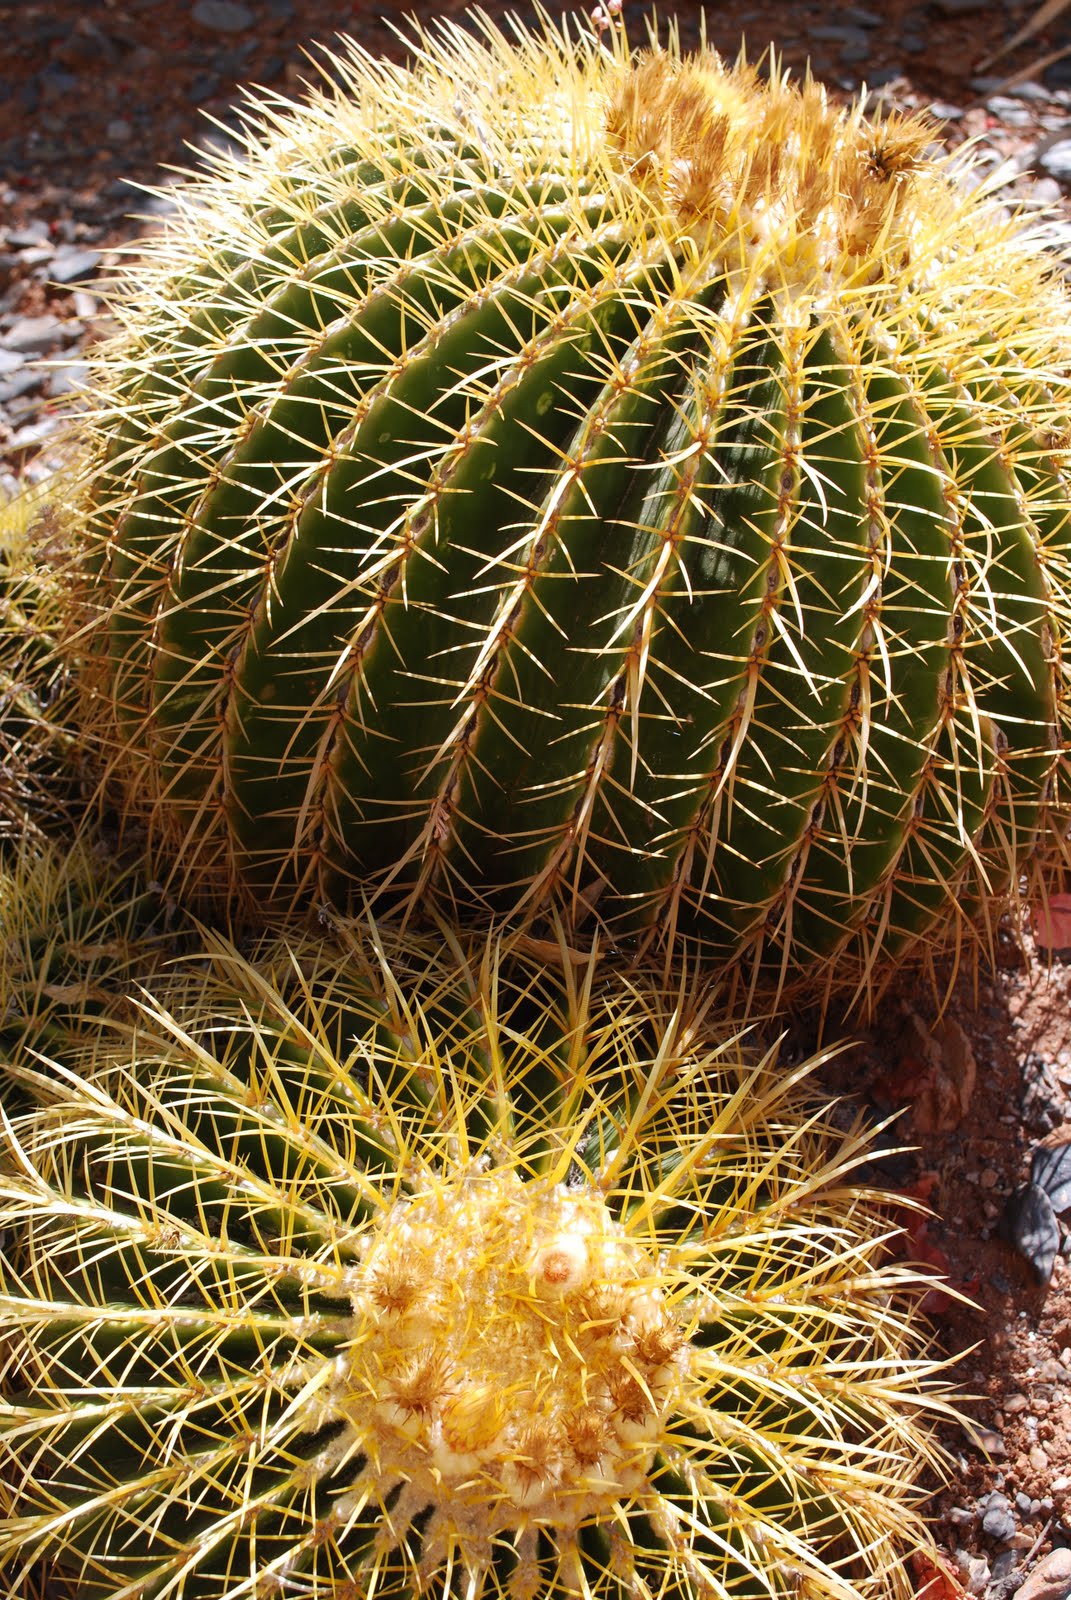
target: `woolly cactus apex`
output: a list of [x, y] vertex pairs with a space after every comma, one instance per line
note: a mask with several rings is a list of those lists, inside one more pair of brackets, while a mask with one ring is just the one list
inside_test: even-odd
[[852, 1175], [867, 1142], [832, 1135], [800, 1086], [809, 1068], [780, 1075], [645, 990], [515, 952], [360, 938], [348, 953], [309, 947], [247, 963], [221, 945], [177, 972], [127, 1034], [117, 1025], [18, 1072], [41, 1105], [15, 1121], [0, 1190], [0, 1220], [11, 1241], [2, 1283], [5, 1326], [0, 1551], [15, 1592], [41, 1560], [86, 1598], [355, 1600], [372, 1594], [543, 1597], [907, 1596], [906, 1553], [925, 1543], [911, 1479], [932, 1453], [924, 1420], [946, 1407], [937, 1368], [920, 1353], [912, 1273], [883, 1259], [886, 1222]]
[[343, 85], [302, 105], [251, 101], [248, 154], [177, 190], [178, 219], [118, 297], [126, 330], [100, 363], [76, 647], [107, 774], [124, 807], [148, 818], [157, 861], [183, 891], [257, 910], [370, 892], [517, 917], [601, 921], [615, 938], [670, 944], [684, 930], [714, 963], [762, 981], [875, 985], [893, 961], [986, 932], [1062, 829], [1067, 747], [1069, 313], [1066, 294], [1022, 226], [927, 156], [923, 123], [832, 107], [821, 88], [699, 54], [519, 30], [512, 41], [480, 21], [477, 38], [449, 25], [414, 42], [411, 68], [371, 60], [352, 44], [333, 66]]

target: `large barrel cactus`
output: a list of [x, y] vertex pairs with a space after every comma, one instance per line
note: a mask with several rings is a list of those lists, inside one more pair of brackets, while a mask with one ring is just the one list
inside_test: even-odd
[[417, 40], [407, 68], [372, 61], [354, 45], [335, 65], [344, 86], [304, 105], [254, 104], [248, 152], [177, 191], [179, 218], [118, 296], [126, 329], [101, 363], [76, 646], [113, 790], [149, 819], [158, 860], [198, 895], [253, 907], [344, 899], [354, 888], [519, 916], [599, 920], [621, 939], [668, 941], [683, 931], [725, 967], [868, 980], [882, 960], [989, 927], [1058, 821], [1067, 736], [1069, 301], [1022, 228], [928, 157], [926, 125], [831, 107], [822, 89], [698, 55], [552, 31], [507, 40], [484, 23]]
[[0, 1568], [14, 1596], [36, 1575], [82, 1600], [240, 1600], [399, 1597], [620, 1600], [794, 1597], [876, 1600], [913, 1594], [906, 1556], [925, 1545], [911, 1481], [930, 1451], [925, 1418], [942, 1407], [939, 1377], [919, 1349], [911, 1271], [884, 1258], [888, 1221], [853, 1176], [867, 1141], [833, 1134], [796, 1073], [777, 1073], [653, 993], [533, 954], [349, 934], [349, 951], [307, 945], [246, 961], [222, 945], [191, 959], [143, 1001], [141, 1020], [72, 1021], [65, 1044], [16, 1056], [13, 1072], [38, 1106], [14, 1119], [0, 1175], [4, 1405], [0, 1410]]

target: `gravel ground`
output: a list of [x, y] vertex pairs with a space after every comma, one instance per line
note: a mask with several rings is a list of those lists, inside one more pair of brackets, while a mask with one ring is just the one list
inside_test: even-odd
[[[931, 1296], [936, 1339], [950, 1353], [977, 1347], [961, 1368], [977, 1426], [973, 1433], [949, 1432], [955, 1479], [932, 1503], [948, 1565], [942, 1575], [918, 1572], [918, 1588], [933, 1579], [929, 1600], [952, 1600], [964, 1590], [989, 1600], [1067, 1600], [1071, 1593], [1071, 1263], [1067, 1230], [1058, 1222], [1051, 1278], [1044, 1284], [1007, 1236], [1039, 1146], [1061, 1148], [1071, 1137], [1071, 968], [1006, 944], [1000, 972], [958, 984], [942, 1021], [914, 990], [890, 995], [856, 1047], [833, 1064], [830, 1083], [881, 1113], [906, 1106], [894, 1142], [918, 1146], [913, 1154], [889, 1154], [874, 1166], [875, 1182], [926, 1197], [935, 1217], [911, 1230], [907, 1246], [978, 1302], [972, 1309], [945, 1292]], [[402, 53], [386, 10], [340, 0], [0, 0], [0, 497], [55, 470], [65, 409], [86, 377], [85, 355], [108, 328], [99, 287], [117, 260], [114, 250], [165, 218], [174, 170], [194, 160], [190, 147], [227, 138], [240, 82], [292, 90], [315, 75], [313, 42], [347, 31], [372, 50]], [[774, 39], [791, 69], [811, 68], [842, 98], [867, 88], [891, 106], [933, 108], [951, 145], [972, 144], [977, 171], [1001, 170], [1012, 202], [1048, 208], [1054, 260], [1071, 247], [1071, 55], [1032, 67], [1071, 44], [1071, 15], [989, 68], [980, 66], [1031, 15], [1032, 5], [897, 0], [845, 6], [782, 0], [711, 16], [707, 33], [720, 49], [735, 54], [743, 33], [753, 56]], [[698, 38], [698, 7], [677, 5], [685, 42]], [[423, 20], [461, 15], [460, 5], [415, 6]], [[813, 1044], [814, 1028], [801, 1018], [793, 1034], [800, 1050]], [[625, 5], [633, 36], [640, 36], [644, 7]]]

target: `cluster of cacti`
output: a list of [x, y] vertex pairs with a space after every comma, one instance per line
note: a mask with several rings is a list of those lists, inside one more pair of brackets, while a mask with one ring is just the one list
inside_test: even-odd
[[[248, 154], [176, 192], [179, 214], [117, 298], [125, 329], [101, 356], [66, 570], [14, 533], [0, 542], [0, 805], [25, 843], [0, 855], [0, 1022], [6, 1140], [0, 1163], [0, 1571], [16, 1594], [38, 1579], [81, 1600], [482, 1600], [885, 1600], [910, 1591], [904, 1559], [925, 1541], [912, 1485], [946, 1398], [912, 1317], [920, 1281], [887, 1258], [888, 1214], [853, 1174], [868, 1148], [858, 1127], [841, 1139], [801, 1068], [750, 1055], [678, 955], [756, 982], [875, 988], [894, 959], [986, 930], [1065, 840], [1071, 543], [1071, 341], [1067, 297], [1018, 223], [927, 156], [925, 123], [833, 108], [817, 85], [583, 32], [501, 35], [485, 22], [418, 40], [404, 69], [348, 49], [334, 89], [301, 107], [253, 102]], [[90, 829], [71, 855], [39, 834], [70, 738], [95, 769], [121, 865]], [[251, 948], [171, 918], [171, 894], [185, 911], [270, 922]], [[319, 943], [284, 918], [313, 906], [333, 931]], [[606, 939], [630, 944], [627, 979], [595, 955]], [[346, 902], [372, 902], [381, 928], [346, 921]], [[477, 924], [512, 917], [498, 944]]]
[[11, 1161], [0, 1180], [0, 1224], [15, 1242], [2, 1271], [5, 1409], [0, 1449], [0, 1563], [17, 1591], [42, 1561], [82, 1599], [452, 1595], [476, 1597], [827, 1596], [845, 1600], [911, 1593], [904, 1553], [924, 1540], [911, 1485], [942, 1387], [912, 1328], [913, 1274], [882, 1260], [887, 1221], [852, 1175], [867, 1147], [857, 1128], [842, 1143], [805, 1092], [806, 1067], [780, 1074], [646, 984], [625, 985], [593, 963], [549, 972], [545, 957], [454, 938], [384, 940], [345, 929], [345, 946], [262, 949], [248, 962], [220, 941], [164, 979], [140, 1015], [71, 1030], [63, 1047], [15, 1068], [37, 1107], [13, 1120]]
[[404, 70], [351, 50], [335, 67], [344, 87], [303, 108], [260, 106], [248, 153], [177, 194], [180, 216], [119, 306], [128, 327], [103, 364], [87, 502], [83, 632], [90, 711], [120, 803], [149, 817], [161, 870], [208, 900], [285, 907], [371, 891], [534, 918], [554, 907], [574, 923], [596, 918], [616, 937], [666, 940], [687, 930], [710, 961], [854, 981], [881, 961], [993, 922], [1057, 820], [1069, 727], [1064, 646], [1070, 599], [1068, 298], [1018, 224], [925, 156], [926, 124], [832, 107], [821, 88], [719, 61], [547, 34], [508, 41], [487, 26], [480, 41], [448, 27]]

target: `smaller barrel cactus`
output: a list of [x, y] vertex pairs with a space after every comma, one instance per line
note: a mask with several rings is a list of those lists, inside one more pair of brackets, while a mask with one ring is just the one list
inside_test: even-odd
[[[137, 983], [148, 981], [157, 967], [174, 955], [180, 941], [170, 907], [155, 887], [145, 886], [137, 869], [111, 860], [102, 841], [89, 835], [61, 845], [30, 830], [0, 858], [0, 1060], [25, 1047], [42, 1052], [69, 1046], [72, 1034], [93, 1034], [103, 1016], [130, 1002]], [[21, 1097], [18, 1081], [0, 1070], [0, 1102]]]
[[76, 801], [78, 780], [73, 758], [79, 745], [73, 729], [76, 702], [68, 662], [57, 641], [66, 617], [65, 581], [58, 570], [64, 563], [58, 551], [57, 510], [62, 493], [53, 483], [49, 490], [35, 485], [0, 506], [0, 851], [18, 846], [28, 833], [38, 833], [50, 822], [55, 824]]
[[13, 1121], [1, 1177], [5, 1405], [0, 1426], [0, 1562], [14, 1594], [42, 1562], [82, 1600], [290, 1600], [432, 1595], [516, 1600], [907, 1595], [904, 1556], [925, 1543], [911, 1483], [931, 1450], [924, 1417], [944, 1404], [934, 1365], [920, 1353], [912, 1273], [883, 1259], [887, 1221], [851, 1175], [867, 1149], [858, 1129], [840, 1141], [805, 1094], [806, 1068], [780, 1075], [647, 990], [536, 952], [359, 934], [337, 946], [256, 952], [252, 963], [219, 942], [163, 980], [137, 1022], [107, 1021], [46, 1058], [26, 1053], [11, 1068], [38, 1105]]
[[303, 107], [251, 104], [248, 152], [175, 193], [179, 216], [118, 298], [126, 331], [99, 361], [78, 629], [89, 715], [121, 808], [148, 818], [159, 868], [184, 892], [249, 910], [380, 892], [516, 917], [600, 921], [621, 941], [700, 941], [708, 961], [759, 978], [869, 986], [902, 956], [984, 934], [1064, 827], [1069, 724], [1065, 638], [1071, 609], [1071, 319], [1066, 292], [1027, 233], [982, 191], [969, 196], [929, 152], [924, 122], [833, 107], [820, 87], [666, 47], [632, 54], [622, 38], [498, 32], [480, 22], [415, 40], [409, 68], [373, 61], [353, 45], [335, 65], [342, 86]]

